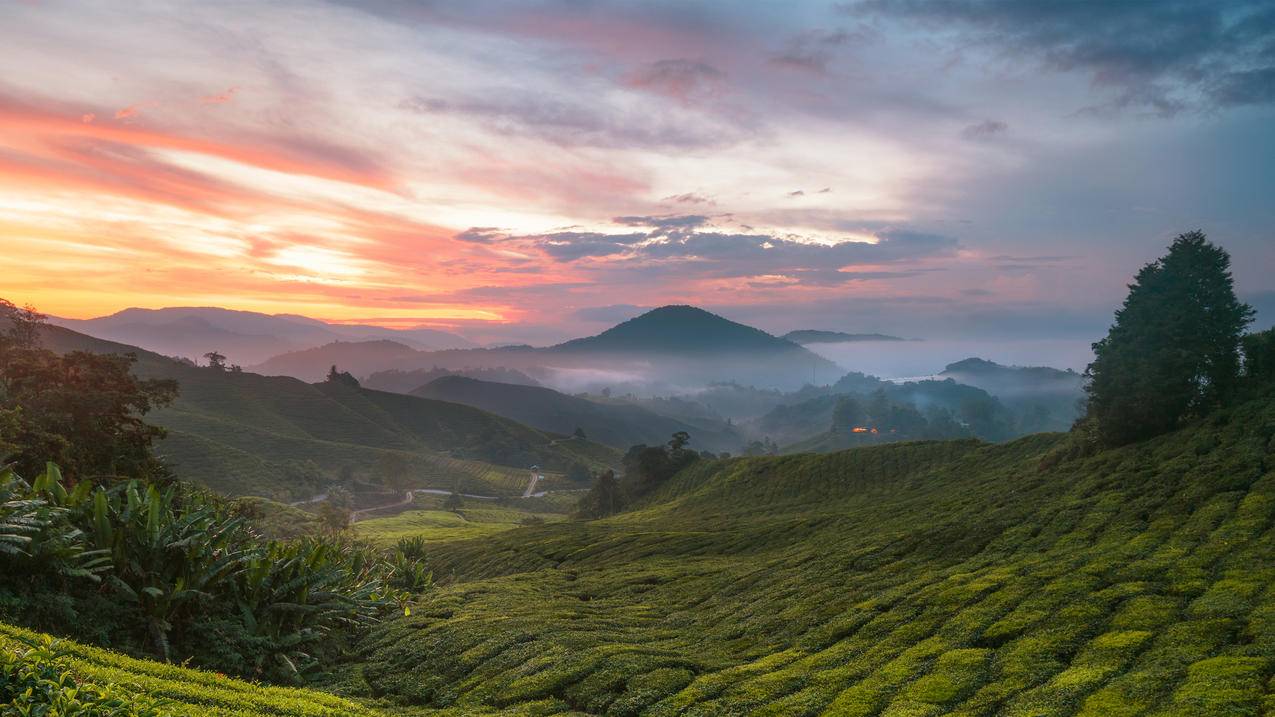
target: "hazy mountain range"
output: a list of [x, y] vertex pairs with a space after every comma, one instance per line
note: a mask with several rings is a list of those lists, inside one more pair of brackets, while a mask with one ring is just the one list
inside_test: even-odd
[[454, 371], [483, 368], [500, 368], [521, 371], [540, 383], [571, 391], [618, 387], [650, 393], [669, 393], [725, 380], [794, 390], [812, 379], [834, 380], [845, 372], [841, 367], [797, 344], [692, 306], [665, 306], [619, 324], [599, 334], [548, 347], [512, 346], [494, 348], [424, 351], [405, 346], [342, 342], [281, 354], [251, 368], [256, 372], [316, 379], [334, 364], [360, 377], [387, 370], [407, 371], [438, 368]]
[[877, 333], [848, 333], [844, 332], [807, 329], [790, 331], [781, 338], [799, 344], [869, 342], [887, 341], [891, 342], [908, 340], [901, 337]]
[[549, 471], [564, 472], [577, 463], [594, 468], [613, 464], [619, 455], [612, 449], [586, 440], [560, 441], [564, 436], [546, 433], [489, 412], [452, 402], [367, 389], [341, 382], [308, 383], [292, 378], [200, 367], [124, 344], [100, 339], [53, 325], [42, 334], [42, 345], [57, 352], [132, 353], [139, 357], [133, 371], [140, 377], [174, 379], [180, 386], [175, 403], [151, 412], [146, 419], [167, 429], [168, 434], [157, 446], [157, 452], [168, 461], [180, 478], [200, 482], [222, 493], [298, 497], [316, 493], [346, 471], [360, 479], [383, 480], [409, 475], [419, 484], [501, 494], [518, 494], [526, 483], [526, 467], [535, 463]]
[[416, 350], [470, 348], [476, 345], [459, 335], [427, 328], [393, 329], [370, 325], [336, 324], [292, 314], [268, 314], [211, 307], [171, 307], [159, 309], [130, 308], [107, 316], [89, 319], [70, 319], [50, 317], [50, 323], [104, 339], [138, 346], [157, 353], [196, 360], [214, 350], [226, 356], [229, 362], [244, 365], [256, 364], [278, 354], [339, 341], [391, 340]]

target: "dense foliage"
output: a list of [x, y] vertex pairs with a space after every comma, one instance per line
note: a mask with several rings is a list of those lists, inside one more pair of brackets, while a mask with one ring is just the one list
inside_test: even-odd
[[652, 493], [680, 471], [700, 459], [702, 455], [688, 447], [690, 436], [685, 432], [676, 432], [664, 446], [637, 445], [630, 448], [623, 459], [624, 479], [617, 479], [613, 471], [604, 471], [596, 477], [592, 488], [580, 501], [577, 507], [577, 516], [595, 518], [613, 514], [623, 509], [633, 501]]
[[1140, 269], [1108, 335], [1093, 345], [1095, 359], [1088, 369], [1088, 415], [1103, 445], [1121, 445], [1167, 432], [1217, 407], [1233, 393], [1241, 368], [1240, 342], [1244, 328], [1253, 318], [1253, 309], [1235, 299], [1228, 252], [1210, 243], [1201, 231], [1179, 235], [1166, 255]]
[[1275, 380], [1275, 329], [1269, 329], [1265, 331], [1249, 334], [1243, 337], [1242, 342], [1244, 356], [1245, 376], [1252, 381], [1261, 382]]
[[[951, 412], [941, 406], [932, 406], [924, 414], [912, 405], [898, 403], [888, 399], [885, 392], [879, 390], [862, 399], [850, 395], [840, 397], [834, 409], [831, 431], [835, 433], [858, 433], [868, 439], [884, 438], [899, 440], [963, 438], [972, 436], [970, 430], [953, 416]], [[971, 416], [978, 415], [979, 405], [971, 402], [968, 412]]]
[[164, 485], [129, 480], [98, 487], [84, 480], [69, 489], [53, 464], [29, 484], [8, 467], [0, 472], [0, 570], [7, 578], [0, 590], [0, 608], [16, 620], [166, 659], [192, 659], [198, 664], [247, 676], [293, 682], [318, 669], [322, 660], [337, 655], [354, 632], [382, 616], [405, 610], [409, 595], [429, 587], [428, 574], [416, 559], [397, 552], [387, 557], [338, 537], [275, 541], [262, 539], [231, 506], [181, 482]]
[[170, 403], [178, 393], [175, 381], [137, 378], [130, 371], [135, 355], [104, 355], [75, 351], [60, 355], [39, 346], [43, 317], [31, 308], [20, 309], [0, 298], [0, 398], [0, 461], [10, 455], [20, 471], [37, 472], [47, 458], [55, 460], [75, 478], [118, 475], [155, 476], [164, 473], [151, 448], [154, 441], [165, 434], [162, 429], [144, 422], [141, 418], [154, 408]]

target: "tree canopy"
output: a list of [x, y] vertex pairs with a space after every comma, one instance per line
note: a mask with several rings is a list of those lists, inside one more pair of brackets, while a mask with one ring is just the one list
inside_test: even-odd
[[30, 308], [21, 309], [0, 298], [0, 322], [8, 326], [0, 335], [0, 444], [19, 471], [35, 474], [50, 460], [59, 463], [69, 475], [80, 478], [104, 475], [156, 476], [164, 470], [150, 448], [154, 440], [165, 435], [162, 428], [145, 423], [142, 417], [154, 408], [168, 404], [177, 396], [177, 383], [171, 380], [141, 380], [131, 373], [134, 355], [103, 355], [77, 351], [59, 355], [38, 345], [43, 317]]
[[1240, 372], [1240, 342], [1246, 325], [1252, 320], [1253, 310], [1235, 297], [1228, 252], [1210, 243], [1202, 232], [1194, 231], [1176, 237], [1165, 256], [1144, 266], [1137, 274], [1107, 336], [1093, 345], [1095, 360], [1087, 367], [1088, 417], [1101, 444], [1121, 445], [1164, 433], [1220, 404], [1234, 389]]

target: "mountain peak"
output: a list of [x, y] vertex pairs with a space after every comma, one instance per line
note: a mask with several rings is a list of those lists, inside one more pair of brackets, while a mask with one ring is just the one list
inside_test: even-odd
[[688, 305], [668, 305], [653, 309], [639, 316], [621, 323], [595, 336], [566, 342], [559, 348], [581, 350], [662, 350], [674, 353], [739, 350], [755, 350], [771, 352], [795, 349], [794, 345], [758, 329], [735, 322], [700, 308]]

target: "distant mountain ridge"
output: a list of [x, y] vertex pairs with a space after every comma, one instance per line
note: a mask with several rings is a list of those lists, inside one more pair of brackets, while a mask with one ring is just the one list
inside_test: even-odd
[[361, 477], [395, 471], [419, 485], [448, 489], [457, 485], [472, 492], [517, 495], [526, 487], [526, 468], [534, 463], [550, 471], [564, 472], [574, 464], [611, 465], [619, 457], [613, 449], [588, 441], [556, 442], [561, 438], [480, 409], [449, 402], [367, 389], [338, 382], [308, 383], [293, 378], [199, 367], [131, 346], [96, 338], [61, 327], [48, 325], [41, 336], [43, 346], [57, 352], [132, 353], [139, 357], [133, 372], [143, 378], [177, 379], [180, 394], [172, 405], [148, 413], [146, 420], [167, 429], [168, 435], [156, 445], [157, 453], [170, 461], [177, 475], [230, 495], [264, 495], [291, 499], [317, 493], [347, 470]]
[[523, 372], [541, 384], [552, 385], [574, 392], [608, 385], [661, 383], [667, 386], [702, 386], [713, 382], [726, 381], [795, 389], [810, 381], [829, 380], [844, 373], [843, 368], [799, 345], [695, 307], [680, 305], [659, 307], [594, 336], [579, 338], [549, 347], [512, 346], [499, 348], [404, 352], [400, 355], [343, 356], [331, 347], [276, 356], [256, 367], [263, 372], [316, 377], [334, 364], [359, 376], [387, 370], [408, 371], [437, 368], [455, 371], [483, 368], [501, 368]]
[[310, 382], [322, 380], [332, 366], [359, 376], [366, 375], [379, 366], [417, 355], [418, 351], [410, 346], [393, 340], [380, 339], [365, 341], [337, 341], [314, 347], [277, 355], [250, 368], [253, 372], [274, 376], [289, 376]]
[[280, 353], [309, 348], [338, 341], [393, 340], [417, 349], [471, 348], [475, 344], [455, 334], [426, 328], [396, 329], [368, 325], [332, 323], [292, 314], [268, 314], [211, 307], [169, 307], [158, 309], [128, 308], [110, 315], [89, 319], [70, 319], [50, 316], [50, 323], [104, 339], [134, 345], [157, 353], [195, 359], [210, 351], [217, 351], [227, 356], [230, 362], [245, 365], [256, 364]]
[[365, 388], [401, 393], [408, 393], [437, 379], [447, 376], [464, 376], [482, 381], [529, 386], [540, 386], [539, 382], [520, 371], [502, 368], [446, 369], [434, 367], [428, 369], [416, 369], [408, 371], [390, 370], [373, 372], [360, 382]]
[[849, 333], [834, 331], [804, 329], [787, 332], [782, 338], [788, 341], [802, 345], [822, 343], [863, 342], [876, 342], [880, 341], [893, 342], [905, 341], [909, 340], [897, 336], [874, 333]]

